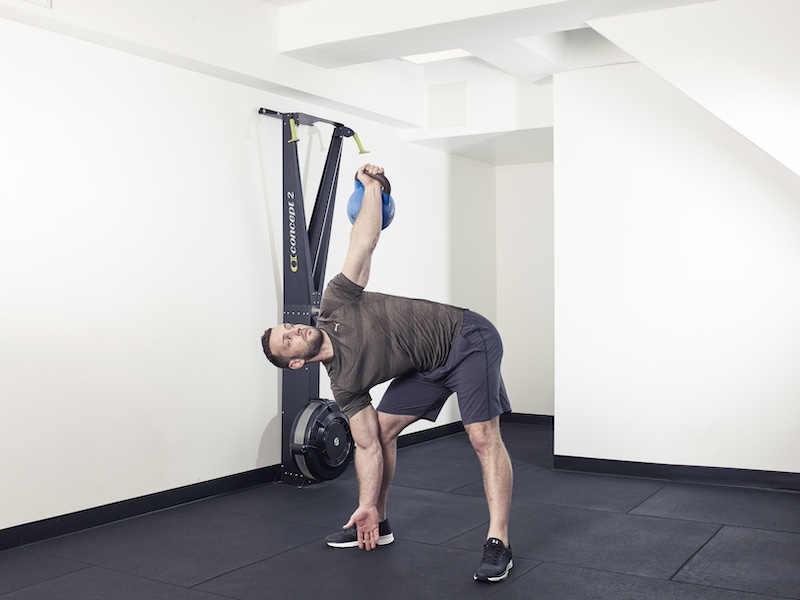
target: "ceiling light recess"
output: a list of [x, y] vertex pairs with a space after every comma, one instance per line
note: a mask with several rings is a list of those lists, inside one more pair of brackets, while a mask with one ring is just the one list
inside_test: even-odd
[[457, 58], [460, 58], [472, 56], [472, 54], [462, 49], [452, 49], [436, 52], [419, 54], [402, 57], [403, 59], [416, 64], [423, 64]]

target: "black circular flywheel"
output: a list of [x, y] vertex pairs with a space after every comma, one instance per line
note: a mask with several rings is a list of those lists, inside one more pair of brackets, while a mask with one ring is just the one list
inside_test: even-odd
[[347, 418], [333, 401], [324, 399], [312, 399], [309, 403], [295, 418], [292, 429], [290, 449], [296, 464], [302, 474], [312, 481], [318, 481], [335, 479], [345, 471], [352, 457], [353, 451], [353, 443]]

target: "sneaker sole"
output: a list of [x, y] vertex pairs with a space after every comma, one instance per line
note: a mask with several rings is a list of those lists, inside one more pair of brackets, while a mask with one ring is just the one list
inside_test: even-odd
[[[351, 548], [358, 547], [358, 541], [340, 542], [327, 542], [326, 540], [326, 544], [330, 547], [335, 548]], [[390, 544], [394, 541], [394, 537], [392, 533], [378, 537], [377, 546], [382, 546]]]
[[507, 578], [510, 570], [513, 566], [513, 559], [509, 561], [509, 562], [504, 572], [497, 576], [487, 577], [479, 577], [476, 573], [474, 576], [474, 581], [488, 582], [492, 582], [492, 583], [501, 581]]

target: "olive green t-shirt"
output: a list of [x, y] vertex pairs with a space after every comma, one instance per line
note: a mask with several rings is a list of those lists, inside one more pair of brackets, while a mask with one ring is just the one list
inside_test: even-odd
[[367, 292], [340, 273], [331, 280], [324, 292], [316, 325], [327, 333], [333, 345], [334, 357], [324, 364], [331, 380], [331, 387], [337, 403], [347, 416], [351, 417], [372, 402], [368, 391], [374, 386], [410, 371], [430, 371], [445, 363], [454, 339], [462, 327], [464, 309], [431, 301]]

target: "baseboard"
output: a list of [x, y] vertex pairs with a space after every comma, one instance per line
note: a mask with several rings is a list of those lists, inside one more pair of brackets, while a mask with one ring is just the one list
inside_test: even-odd
[[280, 473], [280, 465], [275, 465], [195, 484], [56, 517], [0, 530], [0, 551], [14, 548], [144, 514], [274, 481]]
[[[461, 421], [449, 424], [435, 427], [405, 435], [401, 435], [398, 439], [398, 447], [404, 447], [423, 442], [435, 439], [464, 431], [464, 427]], [[553, 428], [554, 420], [552, 416], [517, 413], [506, 413], [501, 416], [501, 423], [516, 423], [549, 427]]]
[[521, 413], [516, 413], [512, 412], [501, 415], [501, 423], [516, 423], [541, 426], [550, 427], [554, 426], [554, 416]]
[[664, 480], [677, 483], [694, 483], [710, 485], [718, 485], [792, 491], [800, 491], [800, 473], [795, 473], [712, 467], [688, 466], [588, 458], [554, 455], [554, 469], [587, 473], [629, 476]]
[[[281, 471], [280, 464], [259, 469], [115, 503], [0, 530], [0, 551], [19, 547], [117, 521], [227, 493], [233, 492], [277, 480]], [[398, 446], [403, 447], [464, 431], [461, 421], [402, 436], [398, 439]]]
[[397, 442], [398, 448], [406, 447], [412, 445], [435, 439], [456, 433], [465, 431], [463, 425], [460, 421], [454, 423], [443, 425], [412, 433], [399, 436]]
[[[14, 548], [144, 514], [275, 481], [280, 475], [280, 464], [251, 471], [69, 514], [0, 530], [0, 551]], [[766, 471], [684, 466], [599, 459], [554, 455], [554, 467], [559, 470], [659, 479], [673, 482], [694, 483], [800, 491], [800, 473], [789, 473]], [[404, 447], [464, 431], [463, 423], [457, 422], [401, 436], [398, 440], [398, 447]], [[501, 416], [501, 423], [516, 423], [552, 427], [555, 420], [552, 416], [514, 413]]]

